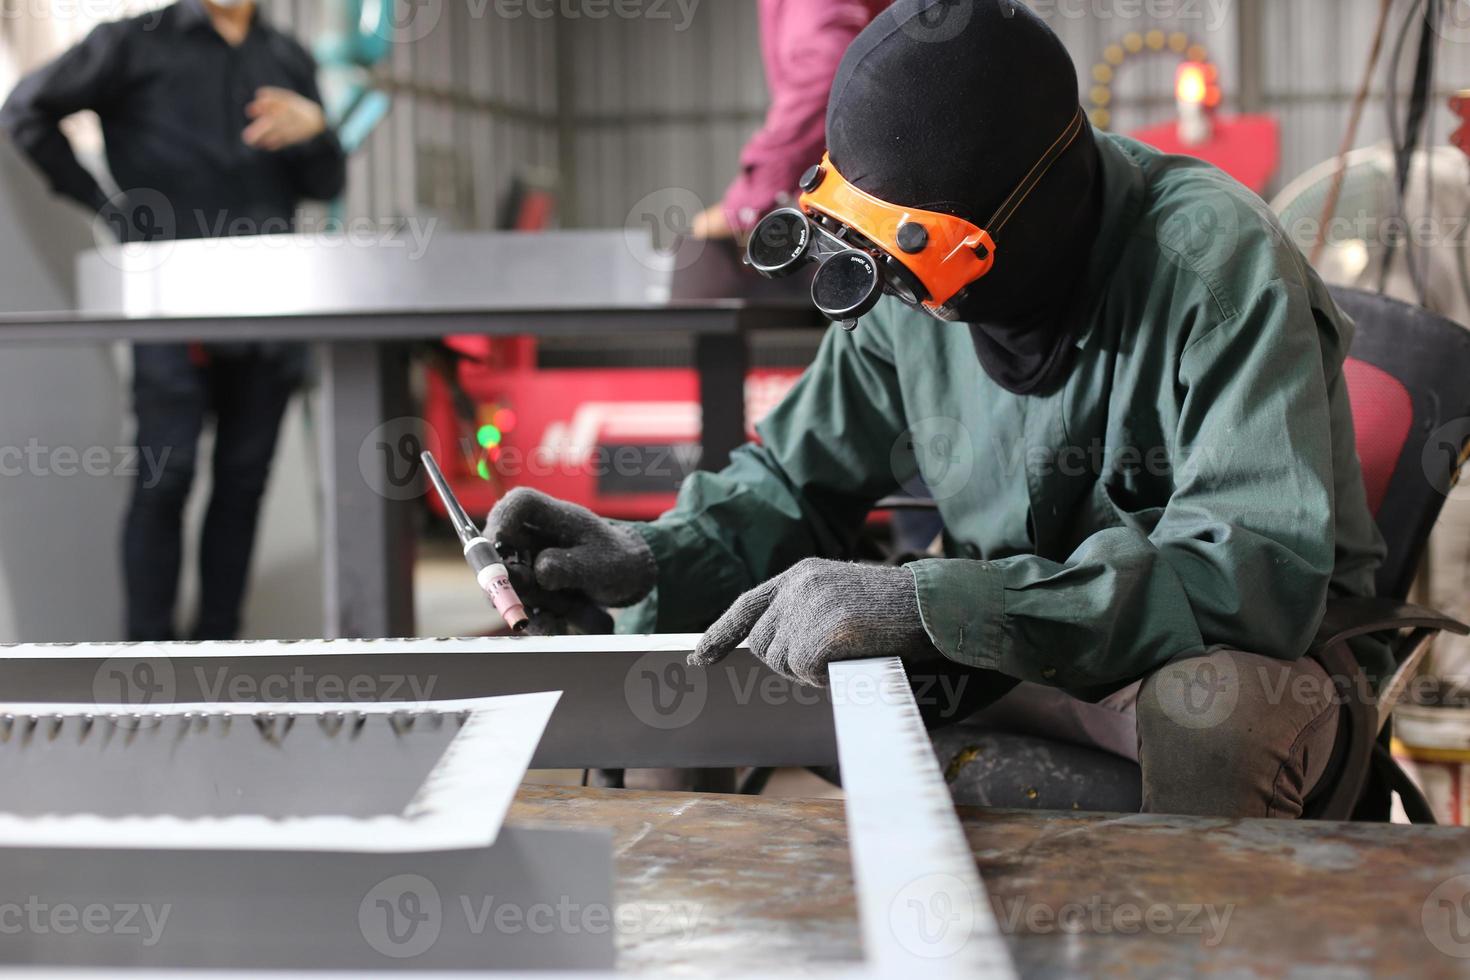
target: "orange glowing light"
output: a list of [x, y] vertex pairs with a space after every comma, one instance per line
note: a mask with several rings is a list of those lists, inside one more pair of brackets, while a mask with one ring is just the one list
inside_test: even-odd
[[1204, 65], [1196, 62], [1185, 62], [1179, 66], [1176, 78], [1176, 97], [1181, 104], [1204, 105], [1209, 88]]

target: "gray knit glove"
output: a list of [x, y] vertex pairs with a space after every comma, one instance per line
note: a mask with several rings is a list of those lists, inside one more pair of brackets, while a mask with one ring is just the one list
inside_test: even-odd
[[604, 607], [630, 606], [649, 595], [657, 581], [657, 566], [651, 548], [632, 527], [608, 522], [584, 507], [559, 500], [524, 486], [511, 491], [495, 505], [487, 520], [486, 535], [508, 559], [513, 555], [523, 556], [533, 575], [529, 582], [520, 573], [525, 569], [512, 568], [512, 580], [522, 598], [537, 607], [558, 605], [557, 599], [583, 599]]
[[892, 656], [916, 659], [938, 655], [921, 622], [913, 573], [906, 568], [807, 558], [777, 577], [740, 596], [729, 610], [706, 632], [688, 661], [691, 666], [708, 666], [722, 660], [748, 635], [750, 650], [774, 672], [802, 683], [823, 687], [828, 685], [827, 665], [834, 661]]

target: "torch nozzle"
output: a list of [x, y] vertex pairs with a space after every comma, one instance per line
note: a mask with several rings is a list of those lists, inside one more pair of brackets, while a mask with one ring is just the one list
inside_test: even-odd
[[423, 452], [422, 459], [425, 471], [444, 505], [463, 547], [464, 555], [482, 590], [513, 631], [521, 633], [529, 624], [529, 617], [522, 602], [511, 584], [506, 566], [493, 545], [470, 518], [455, 496], [431, 453]]

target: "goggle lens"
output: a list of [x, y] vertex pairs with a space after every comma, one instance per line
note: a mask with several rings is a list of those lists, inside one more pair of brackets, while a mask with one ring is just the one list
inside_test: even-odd
[[883, 281], [876, 260], [866, 253], [855, 249], [849, 249], [830, 256], [818, 270], [812, 284], [812, 296], [815, 306], [831, 319], [842, 321], [853, 321], [871, 311], [883, 294]]
[[768, 279], [790, 275], [812, 260], [821, 263], [812, 284], [813, 303], [828, 318], [850, 324], [870, 311], [886, 291], [911, 306], [920, 306], [925, 293], [912, 274], [889, 256], [872, 254], [841, 239], [796, 208], [781, 208], [765, 216], [753, 230], [747, 248], [746, 262]]
[[810, 220], [797, 209], [783, 208], [768, 214], [754, 228], [747, 250], [747, 258], [750, 265], [765, 276], [783, 276], [795, 271], [803, 263], [811, 240], [812, 230]]

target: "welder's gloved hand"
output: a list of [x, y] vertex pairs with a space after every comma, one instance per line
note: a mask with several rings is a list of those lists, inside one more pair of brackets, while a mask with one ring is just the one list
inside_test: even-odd
[[688, 662], [692, 666], [708, 666], [721, 660], [748, 637], [750, 650], [774, 672], [805, 684], [824, 687], [828, 685], [827, 665], [835, 661], [894, 656], [910, 659], [931, 658], [937, 653], [922, 624], [913, 574], [908, 568], [808, 558], [777, 577], [740, 596], [729, 610], [706, 632]]
[[490, 511], [485, 534], [508, 559], [513, 554], [527, 556], [528, 564], [509, 564], [515, 589], [529, 605], [564, 615], [566, 609], [589, 602], [605, 607], [627, 607], [646, 597], [656, 584], [657, 566], [650, 547], [632, 527], [606, 521], [584, 507], [556, 499], [538, 491], [525, 487], [512, 490]]

